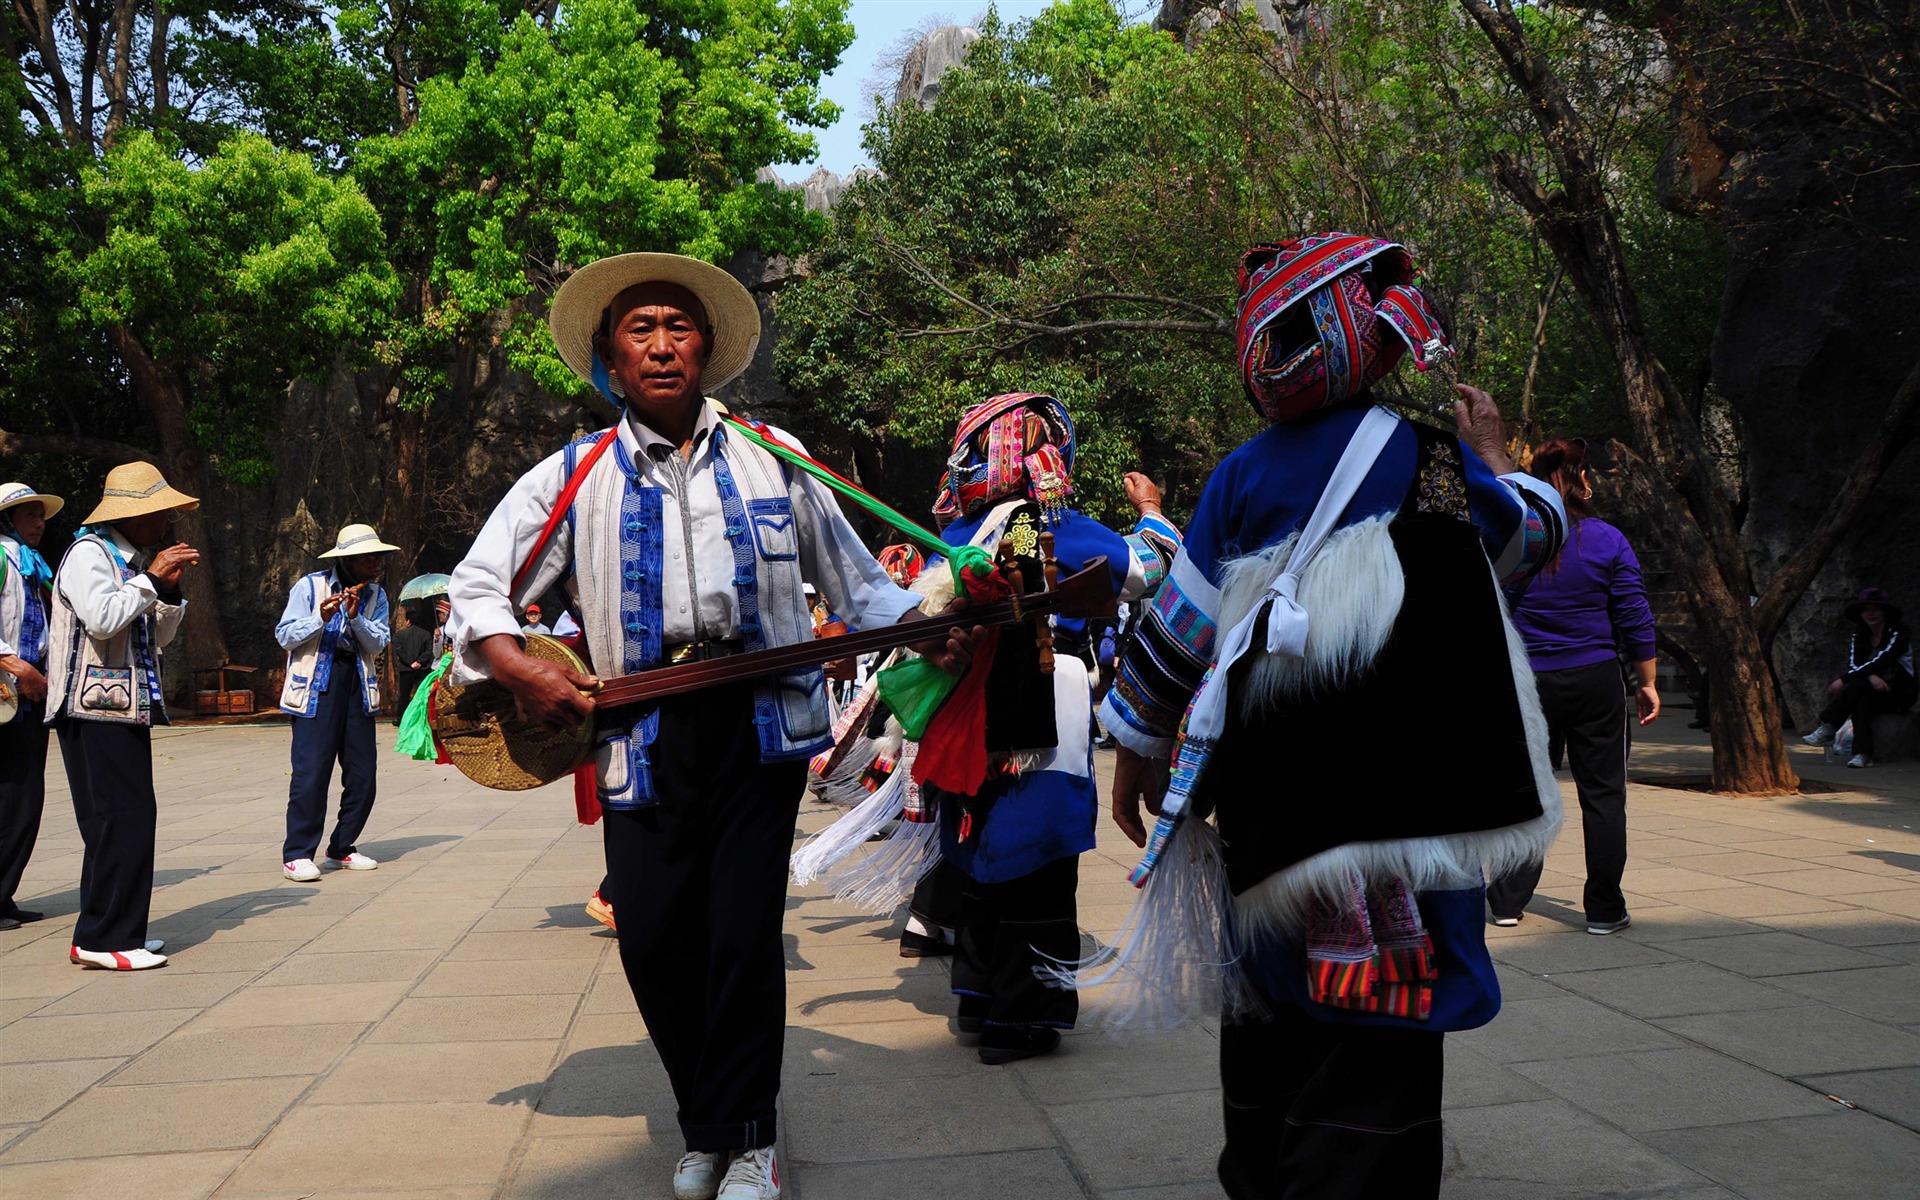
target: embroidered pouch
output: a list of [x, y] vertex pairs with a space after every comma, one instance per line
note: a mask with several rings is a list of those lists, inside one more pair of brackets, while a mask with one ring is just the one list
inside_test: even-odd
[[111, 668], [89, 664], [85, 670], [79, 698], [82, 709], [105, 712], [127, 712], [133, 707], [133, 672], [131, 668]]
[[785, 498], [749, 499], [747, 505], [755, 541], [761, 558], [765, 561], [792, 561], [798, 558], [797, 534], [791, 500]]

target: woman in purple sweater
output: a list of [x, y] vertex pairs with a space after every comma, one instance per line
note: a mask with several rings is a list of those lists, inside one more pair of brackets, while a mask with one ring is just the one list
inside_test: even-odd
[[[1655, 685], [1655, 625], [1635, 553], [1621, 531], [1594, 515], [1585, 439], [1552, 440], [1538, 448], [1529, 473], [1554, 485], [1564, 497], [1571, 528], [1558, 560], [1509, 594], [1514, 624], [1525, 640], [1544, 712], [1555, 738], [1565, 744], [1582, 811], [1587, 877], [1583, 899], [1589, 934], [1606, 935], [1627, 927], [1631, 921], [1620, 886], [1627, 857], [1626, 773], [1629, 738], [1620, 663], [1623, 656], [1637, 675], [1637, 713], [1642, 727], [1658, 717], [1661, 702]], [[1487, 896], [1496, 926], [1516, 926], [1540, 879], [1540, 867], [1493, 881]]]

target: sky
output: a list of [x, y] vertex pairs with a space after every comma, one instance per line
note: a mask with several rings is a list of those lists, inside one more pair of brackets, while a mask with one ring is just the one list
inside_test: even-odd
[[[907, 32], [929, 18], [942, 18], [941, 23], [970, 24], [987, 9], [986, 0], [851, 0], [848, 11], [856, 36], [837, 69], [824, 81], [824, 94], [843, 109], [838, 122], [824, 130], [812, 130], [821, 148], [817, 158], [803, 165], [781, 164], [774, 168], [785, 179], [797, 183], [822, 165], [840, 174], [870, 163], [861, 145], [860, 128], [869, 111], [863, 86], [876, 75], [876, 60]], [[995, 5], [1003, 21], [1012, 23], [1035, 16], [1047, 7], [1049, 0], [997, 0]]]

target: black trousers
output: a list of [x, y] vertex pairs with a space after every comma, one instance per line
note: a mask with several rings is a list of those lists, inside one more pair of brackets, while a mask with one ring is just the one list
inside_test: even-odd
[[[1588, 922], [1612, 922], [1627, 916], [1621, 881], [1627, 860], [1626, 782], [1629, 741], [1624, 684], [1618, 664], [1612, 660], [1586, 667], [1540, 672], [1535, 675], [1542, 707], [1552, 733], [1563, 740], [1582, 812], [1587, 877], [1582, 901]], [[1543, 868], [1536, 865], [1493, 881], [1488, 888], [1489, 907], [1496, 917], [1518, 916], [1532, 898]]]
[[909, 914], [924, 925], [936, 931], [957, 930], [961, 900], [961, 889], [966, 879], [956, 867], [943, 858], [917, 885], [909, 901]]
[[35, 846], [44, 811], [46, 763], [50, 732], [43, 720], [44, 713], [36, 703], [23, 701], [14, 719], [0, 726], [0, 917], [10, 916], [17, 908], [15, 895]]
[[396, 726], [400, 724], [419, 686], [425, 679], [427, 672], [423, 671], [402, 670], [396, 672], [396, 687], [397, 693], [392, 710], [392, 721]]
[[1067, 962], [1081, 957], [1077, 913], [1078, 855], [1058, 859], [1027, 875], [1000, 883], [983, 883], [961, 875], [957, 940], [952, 969], [952, 986], [969, 1016], [981, 999], [979, 1014], [991, 1025], [1043, 1025], [1071, 1029], [1077, 1017], [1078, 992], [1047, 986], [1036, 977], [1033, 968], [1047, 964], [1042, 956]]
[[1890, 686], [1886, 693], [1873, 688], [1864, 675], [1848, 680], [1841, 691], [1820, 714], [1820, 722], [1836, 727], [1850, 718], [1854, 721], [1853, 752], [1871, 758], [1874, 754], [1873, 717], [1878, 714], [1903, 712], [1912, 707], [1916, 698], [1914, 682], [1902, 673], [1883, 678]]
[[316, 857], [325, 823], [328, 793], [336, 759], [342, 772], [342, 794], [334, 829], [328, 844], [327, 857], [342, 859], [351, 853], [369, 818], [375, 800], [377, 767], [374, 717], [366, 713], [355, 659], [349, 655], [336, 655], [331, 666], [328, 687], [318, 698], [313, 717], [293, 717], [291, 776], [283, 863]]
[[1441, 1125], [1444, 1035], [1435, 1031], [1319, 1022], [1292, 1005], [1275, 1002], [1271, 1021], [1221, 1025], [1220, 1056], [1226, 1139], [1219, 1166], [1220, 1180], [1230, 1200], [1357, 1200], [1374, 1197], [1409, 1200], [1438, 1196], [1443, 1164]]
[[623, 966], [652, 1041], [671, 1081], [687, 1150], [709, 1152], [768, 1147], [774, 1143], [786, 1014], [783, 923], [788, 866], [805, 778], [804, 761], [763, 764], [747, 684], [664, 699], [651, 756], [658, 806], [605, 813], [603, 824], [608, 873], [601, 895], [615, 907]]
[[95, 952], [126, 951], [144, 948], [150, 912], [157, 827], [157, 802], [154, 794], [150, 729], [143, 726], [62, 717], [55, 724], [84, 851], [80, 882], [80, 909], [72, 944]]

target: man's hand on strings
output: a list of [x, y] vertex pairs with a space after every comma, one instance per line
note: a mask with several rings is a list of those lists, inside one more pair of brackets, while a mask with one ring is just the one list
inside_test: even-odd
[[[936, 636], [911, 644], [909, 648], [949, 674], [957, 676], [965, 672], [977, 648], [978, 640], [986, 635], [986, 626], [964, 627], [956, 623], [946, 631], [945, 636]], [[936, 616], [957, 616], [968, 607], [965, 599], [957, 596]], [[917, 619], [920, 613], [910, 611], [902, 620]]]
[[523, 720], [561, 731], [592, 718], [596, 705], [592, 693], [600, 687], [598, 678], [572, 670], [556, 662], [527, 655], [514, 635], [498, 634], [477, 643], [493, 678], [513, 694]]
[[1167, 763], [1161, 758], [1143, 756], [1121, 744], [1116, 749], [1111, 810], [1114, 821], [1136, 846], [1145, 846], [1147, 839], [1147, 831], [1141, 812], [1143, 804], [1148, 812], [1157, 817], [1161, 810], [1161, 801], [1167, 786]]

